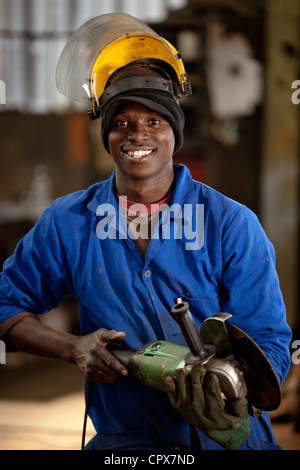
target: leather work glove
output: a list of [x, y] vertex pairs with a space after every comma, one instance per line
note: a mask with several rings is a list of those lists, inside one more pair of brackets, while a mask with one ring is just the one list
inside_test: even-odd
[[206, 372], [204, 368], [200, 366], [194, 366], [190, 373], [185, 369], [179, 369], [175, 371], [175, 382], [171, 377], [167, 377], [168, 393], [170, 401], [173, 407], [182, 417], [187, 422], [201, 430], [209, 437], [227, 449], [234, 449], [239, 447], [251, 434], [251, 426], [250, 419], [248, 415], [248, 404], [246, 398], [237, 399], [232, 401], [230, 405], [226, 403], [222, 396], [219, 380], [215, 374]]

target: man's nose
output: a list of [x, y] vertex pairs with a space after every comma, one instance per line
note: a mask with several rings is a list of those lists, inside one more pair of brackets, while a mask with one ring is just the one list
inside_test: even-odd
[[129, 139], [135, 141], [140, 141], [148, 139], [149, 135], [149, 131], [145, 123], [140, 121], [133, 122], [129, 129], [128, 136]]

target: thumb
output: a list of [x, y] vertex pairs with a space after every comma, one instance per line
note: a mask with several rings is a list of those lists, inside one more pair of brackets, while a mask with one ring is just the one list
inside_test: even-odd
[[229, 403], [228, 404], [229, 411], [230, 411], [234, 416], [242, 418], [246, 417], [248, 414], [248, 402], [245, 396], [234, 400]]

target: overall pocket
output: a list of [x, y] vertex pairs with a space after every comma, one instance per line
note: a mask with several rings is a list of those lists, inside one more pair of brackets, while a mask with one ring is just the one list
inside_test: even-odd
[[181, 301], [189, 303], [189, 309], [198, 329], [204, 320], [209, 317], [216, 313], [220, 313], [220, 305], [218, 297], [214, 298], [193, 298], [186, 292], [181, 295]]

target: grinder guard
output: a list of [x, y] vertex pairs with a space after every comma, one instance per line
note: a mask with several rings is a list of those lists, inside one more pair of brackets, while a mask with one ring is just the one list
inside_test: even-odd
[[257, 344], [243, 331], [229, 322], [225, 324], [225, 321], [232, 315], [223, 313], [218, 313], [206, 319], [202, 324], [200, 330], [200, 335], [204, 344], [213, 344], [216, 348], [216, 357], [223, 357], [232, 354], [242, 367], [247, 385], [248, 393], [247, 397], [250, 404], [259, 410], [272, 411], [279, 407], [281, 400], [281, 392], [279, 380], [269, 360]]

